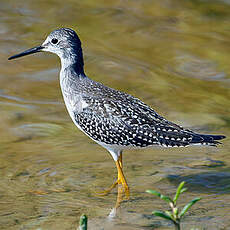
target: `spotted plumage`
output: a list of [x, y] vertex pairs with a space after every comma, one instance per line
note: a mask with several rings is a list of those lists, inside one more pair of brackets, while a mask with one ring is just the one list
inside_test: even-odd
[[[110, 145], [118, 145], [122, 148], [157, 146], [172, 147], [180, 147], [197, 144], [215, 145], [219, 143], [215, 140], [221, 139], [222, 136], [202, 135], [183, 128], [173, 123], [168, 121], [159, 115], [151, 108], [138, 99], [132, 96], [105, 86], [84, 76], [85, 77], [71, 78], [64, 78], [62, 84], [65, 84], [67, 89], [71, 86], [75, 89], [70, 95], [68, 90], [63, 92], [65, 100], [70, 102], [71, 108], [68, 109], [73, 120], [89, 137], [98, 142]], [[79, 101], [84, 105], [80, 110], [79, 108]], [[65, 76], [69, 76], [67, 72]]]
[[[116, 152], [116, 155], [112, 154], [115, 160], [123, 149], [128, 148], [156, 146], [171, 147], [182, 147], [192, 145], [215, 145], [219, 143], [218, 140], [223, 139], [225, 136], [213, 135], [208, 135], [198, 134], [166, 120], [155, 112], [155, 111], [140, 100], [132, 96], [108, 87], [92, 80], [85, 75], [83, 66], [84, 66], [81, 44], [80, 40], [75, 32], [70, 29], [63, 28], [52, 32], [42, 45], [44, 50], [56, 53], [61, 58], [62, 68], [60, 74], [60, 83], [65, 103], [68, 111], [74, 123], [86, 134], [95, 141], [100, 144], [111, 152]], [[55, 40], [55, 44], [51, 43]]]

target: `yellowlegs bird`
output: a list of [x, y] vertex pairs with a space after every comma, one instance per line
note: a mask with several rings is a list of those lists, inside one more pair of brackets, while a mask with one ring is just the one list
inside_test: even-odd
[[117, 180], [108, 191], [120, 184], [128, 197], [129, 195], [129, 188], [122, 170], [122, 150], [129, 148], [142, 148], [154, 146], [173, 147], [183, 147], [193, 145], [208, 145], [215, 146], [220, 143], [217, 141], [226, 137], [222, 135], [213, 135], [199, 134], [175, 124], [158, 115], [155, 111], [140, 100], [130, 95], [105, 86], [102, 84], [92, 80], [85, 75], [81, 42], [77, 34], [72, 29], [62, 28], [52, 32], [41, 45], [25, 51], [9, 58], [9, 60], [24, 56], [30, 54], [45, 51], [57, 54], [61, 60], [60, 84], [66, 107], [75, 125], [82, 131], [97, 143], [107, 149], [112, 156], [116, 164], [118, 175]]

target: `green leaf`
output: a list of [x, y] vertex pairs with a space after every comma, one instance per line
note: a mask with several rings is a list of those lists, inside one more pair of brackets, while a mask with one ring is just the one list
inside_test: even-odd
[[187, 191], [187, 188], [185, 188], [181, 189], [180, 195], [181, 194], [186, 191]]
[[165, 201], [169, 203], [173, 203], [173, 202], [170, 197], [162, 195], [161, 194], [160, 198]]
[[186, 205], [184, 207], [180, 213], [179, 216], [179, 218], [183, 217], [186, 212], [187, 212], [190, 207], [194, 205], [194, 204], [200, 200], [202, 199], [200, 198], [196, 198], [191, 201]]
[[87, 230], [87, 216], [83, 214], [80, 218], [78, 230]]
[[161, 198], [163, 200], [169, 203], [173, 202], [170, 197], [163, 195], [160, 193], [154, 190], [146, 190], [146, 192], [157, 196]]
[[182, 182], [181, 182], [177, 189], [177, 191], [175, 197], [173, 199], [174, 204], [178, 199], [180, 194], [181, 194], [181, 191], [185, 183], [184, 181]]
[[165, 211], [165, 214], [171, 217], [172, 220], [176, 220], [175, 219], [173, 215], [170, 211]]
[[160, 193], [154, 190], [146, 190], [146, 192], [157, 196], [160, 197], [162, 195]]
[[156, 216], [162, 217], [163, 218], [167, 220], [173, 221], [174, 223], [174, 221], [170, 216], [163, 212], [159, 211], [155, 211], [151, 213], [154, 214]]
[[178, 208], [174, 208], [173, 213], [176, 217], [178, 214]]

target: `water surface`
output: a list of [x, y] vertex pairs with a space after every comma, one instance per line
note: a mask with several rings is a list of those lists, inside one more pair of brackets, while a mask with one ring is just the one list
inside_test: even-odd
[[162, 210], [167, 208], [162, 201], [145, 193], [145, 189], [154, 189], [171, 196], [180, 182], [185, 180], [189, 191], [183, 197], [182, 205], [196, 196], [203, 197], [184, 220], [185, 230], [194, 227], [206, 227], [206, 229], [230, 229], [230, 146], [227, 138], [219, 148], [151, 149], [128, 151], [124, 153], [124, 170], [131, 189], [131, 200], [122, 204], [115, 219], [107, 218], [116, 201], [116, 191], [105, 197], [96, 197], [95, 192], [111, 185], [116, 178], [116, 168], [111, 156], [102, 148], [93, 142], [75, 127], [69, 117], [65, 108], [59, 87], [58, 74], [60, 67], [58, 57], [43, 53], [8, 62], [7, 57], [40, 44], [51, 31], [60, 27], [71, 27], [77, 31], [82, 41], [87, 75], [109, 86], [129, 93], [143, 100], [159, 113], [174, 122], [199, 132], [230, 135], [230, 64], [230, 8], [229, 1], [184, 1], [180, 0], [144, 1], [95, 1], [91, 0], [79, 1], [52, 1], [32, 0], [28, 1], [2, 0], [0, 6], [0, 61], [0, 186], [0, 228], [9, 230], [24, 229], [76, 229], [79, 217], [83, 212], [89, 216], [89, 229], [131, 230], [142, 229], [172, 229], [171, 225], [151, 215], [152, 210]]

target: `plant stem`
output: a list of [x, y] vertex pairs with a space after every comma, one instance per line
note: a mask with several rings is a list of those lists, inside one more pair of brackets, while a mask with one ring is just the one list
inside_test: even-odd
[[181, 230], [180, 226], [180, 222], [174, 222], [175, 228], [175, 230]]

